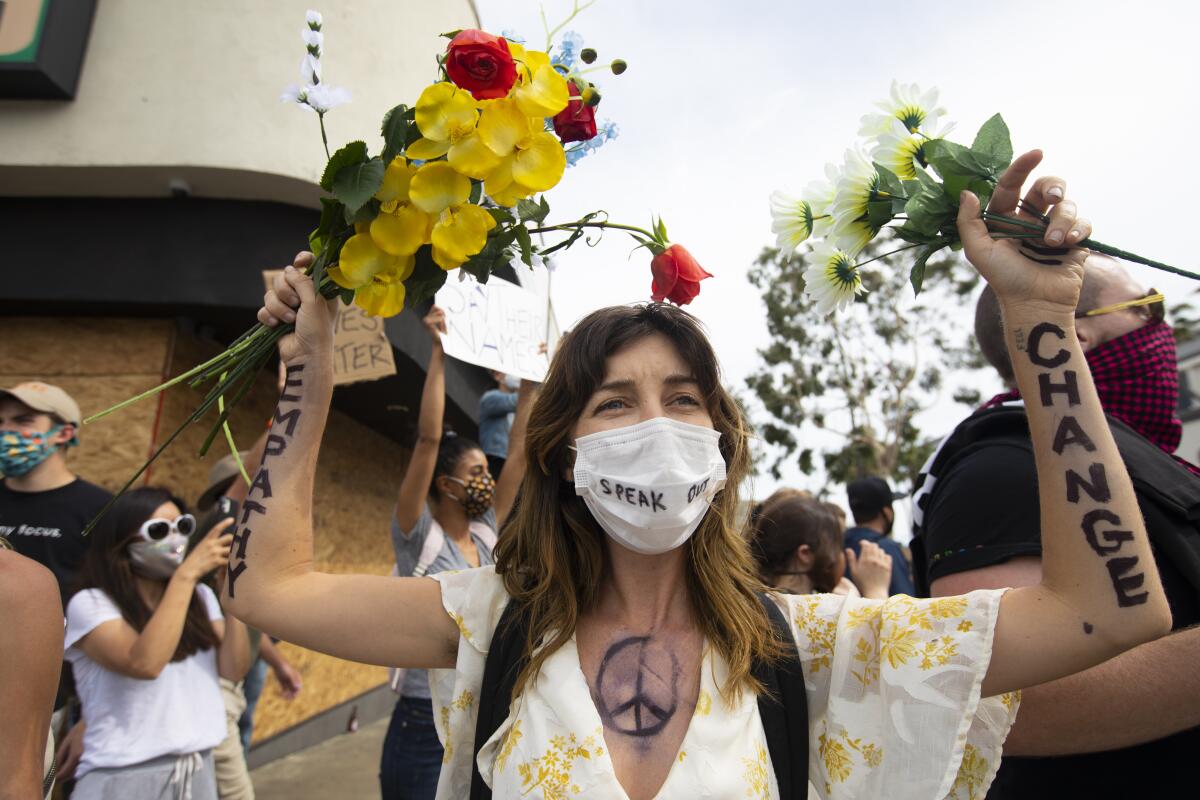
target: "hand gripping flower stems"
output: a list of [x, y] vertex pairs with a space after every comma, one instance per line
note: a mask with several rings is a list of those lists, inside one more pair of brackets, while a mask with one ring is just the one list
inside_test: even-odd
[[[496, 268], [522, 262], [532, 269], [536, 256], [569, 248], [583, 236], [584, 228], [613, 228], [630, 234], [655, 254], [654, 298], [686, 304], [699, 292], [699, 279], [709, 276], [689, 256], [683, 269], [660, 220], [653, 231], [596, 219], [604, 212], [594, 212], [573, 223], [547, 224], [550, 207], [545, 194], [562, 179], [568, 161], [563, 142], [586, 142], [599, 135], [593, 116], [601, 95], [574, 65], [577, 35], [553, 57], [480, 30], [455, 31], [439, 63], [439, 80], [424, 89], [414, 106], [398, 104], [382, 119], [382, 150], [373, 156], [363, 141], [351, 142], [329, 156], [325, 114], [350, 99], [348, 92], [322, 82], [324, 23], [320, 13], [309, 11], [301, 34], [306, 51], [301, 64], [302, 84], [288, 87], [281, 97], [317, 114], [328, 160], [319, 184], [326, 191], [319, 223], [308, 239], [316, 258], [305, 267], [320, 295], [360, 306], [368, 315], [389, 317], [429, 300], [447, 280], [448, 272], [460, 268], [485, 283]], [[204, 455], [221, 430], [236, 453], [227, 423], [230, 411], [253, 385], [255, 375], [273, 356], [276, 343], [291, 328], [256, 326], [243, 334], [222, 354], [157, 387], [87, 419], [87, 423], [184, 381], [194, 388], [212, 384], [202, 401], [122, 489], [126, 489], [181, 432], [217, 406], [217, 418], [200, 452]], [[531, 234], [567, 231], [568, 238], [538, 252]], [[612, 73], [624, 72], [624, 62], [612, 62]]]
[[[864, 292], [859, 269], [883, 256], [860, 262], [856, 260], [864, 246], [886, 228], [907, 244], [885, 255], [915, 249], [916, 257], [909, 276], [915, 291], [920, 292], [928, 259], [942, 248], [960, 249], [962, 245], [955, 222], [959, 209], [958, 194], [968, 188], [985, 204], [998, 191], [1001, 173], [1011, 164], [1013, 155], [1008, 128], [999, 114], [992, 117], [982, 127], [969, 148], [944, 138], [954, 126], [940, 124], [945, 112], [938, 106], [936, 89], [923, 93], [916, 87], [893, 83], [890, 100], [878, 105], [883, 113], [865, 115], [860, 134], [867, 137], [866, 147], [848, 149], [841, 167], [826, 167], [827, 181], [810, 184], [799, 199], [777, 192], [770, 201], [778, 247], [790, 256], [810, 236], [825, 240], [815, 244], [805, 276], [807, 293], [820, 298], [819, 309], [825, 313], [840, 308]], [[1081, 246], [1102, 253], [1199, 280], [1200, 275], [1087, 238], [1069, 237], [1070, 231], [1058, 231], [1045, 206], [1024, 201], [1004, 214], [989, 206], [981, 215], [996, 236], [1024, 240], [1031, 246], [1046, 236], [1044, 247]]]

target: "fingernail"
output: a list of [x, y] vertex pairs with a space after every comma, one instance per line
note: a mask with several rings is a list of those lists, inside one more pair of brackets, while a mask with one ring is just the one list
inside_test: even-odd
[[1046, 240], [1051, 243], [1056, 244], [1063, 240], [1063, 236], [1062, 232], [1057, 230], [1051, 232], [1047, 235]]
[[284, 315], [285, 320], [289, 323], [294, 323], [296, 319], [296, 314], [292, 311], [287, 311]]
[[1055, 200], [1061, 200], [1063, 197], [1063, 192], [1061, 188], [1057, 186], [1053, 186], [1047, 191], [1047, 195], [1051, 198]]
[[1081, 232], [1078, 230], [1072, 230], [1069, 235], [1069, 238], [1073, 240], [1081, 238]]
[[293, 266], [289, 265], [285, 267], [285, 273], [290, 273], [295, 272], [295, 268]]

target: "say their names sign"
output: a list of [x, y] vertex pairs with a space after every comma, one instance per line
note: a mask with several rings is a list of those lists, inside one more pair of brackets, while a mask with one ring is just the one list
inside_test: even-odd
[[[393, 352], [384, 330], [384, 320], [379, 317], [372, 317], [355, 305], [346, 306], [339, 301], [334, 330], [333, 364], [335, 385], [339, 385], [374, 380], [396, 374]], [[278, 270], [265, 270], [262, 275], [268, 290]]]
[[435, 302], [445, 313], [447, 332], [442, 335], [443, 350], [449, 355], [466, 362], [533, 381], [543, 381], [548, 367], [548, 357], [538, 351], [546, 339], [548, 309], [544, 298], [510, 282], [493, 277], [487, 284], [480, 284], [473, 280], [447, 282], [436, 294]]

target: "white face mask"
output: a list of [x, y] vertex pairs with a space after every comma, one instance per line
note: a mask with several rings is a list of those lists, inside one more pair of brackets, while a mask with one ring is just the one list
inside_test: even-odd
[[714, 496], [725, 484], [726, 466], [719, 448], [720, 435], [716, 430], [658, 417], [642, 423], [580, 437], [576, 443], [577, 456], [574, 471], [575, 488], [604, 532], [623, 545], [642, 554], [660, 554], [679, 547], [692, 535], [704, 517]]

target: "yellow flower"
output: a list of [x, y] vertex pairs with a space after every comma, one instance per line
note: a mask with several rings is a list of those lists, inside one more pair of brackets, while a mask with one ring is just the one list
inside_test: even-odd
[[497, 158], [497, 162], [484, 179], [484, 189], [498, 204], [510, 206], [523, 197], [553, 188], [561, 179], [566, 167], [566, 159], [561, 143], [555, 135], [544, 130], [541, 119], [529, 117], [514, 100], [503, 99], [486, 102], [481, 114], [477, 136]]
[[476, 101], [469, 93], [448, 82], [441, 82], [427, 87], [418, 100], [415, 111], [415, 121], [423, 137], [407, 147], [406, 155], [411, 159], [430, 160], [444, 156], [457, 171], [469, 177], [482, 180], [500, 161], [476, 136], [476, 125], [479, 114]]
[[404, 261], [400, 257], [388, 253], [379, 248], [370, 235], [358, 233], [348, 239], [342, 248], [337, 265], [327, 270], [330, 276], [339, 286], [349, 289], [358, 289], [370, 283], [375, 276], [383, 273], [403, 271]]
[[383, 182], [375, 197], [382, 201], [380, 212], [370, 224], [369, 231], [372, 239], [379, 248], [392, 255], [407, 256], [414, 254], [421, 245], [429, 242], [433, 218], [411, 203], [410, 193], [411, 181], [417, 170], [399, 156], [387, 168]]
[[458, 172], [447, 162], [438, 161], [421, 166], [412, 177], [409, 189], [410, 200], [416, 207], [430, 214], [438, 214], [452, 206], [458, 205], [468, 202], [471, 190], [470, 179]]
[[491, 214], [481, 207], [469, 203], [448, 208], [443, 211], [434, 226], [432, 231], [433, 259], [444, 270], [454, 269], [482, 250], [486, 243], [488, 232], [497, 224]]
[[518, 67], [518, 82], [511, 95], [522, 112], [528, 117], [552, 117], [564, 109], [569, 101], [569, 91], [566, 78], [552, 66], [546, 52], [526, 50], [523, 46], [510, 42], [510, 50]]
[[372, 282], [358, 289], [355, 294], [355, 304], [364, 310], [369, 316], [384, 317], [394, 316], [403, 310], [406, 291], [402, 281], [391, 281], [387, 282], [374, 280]]

